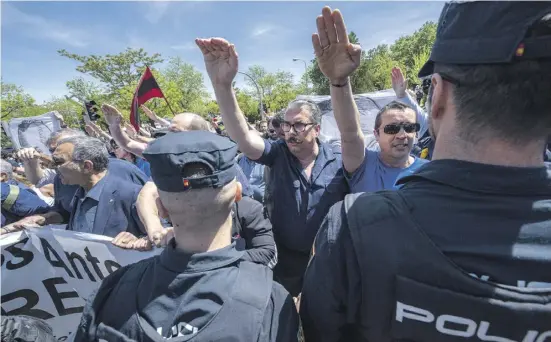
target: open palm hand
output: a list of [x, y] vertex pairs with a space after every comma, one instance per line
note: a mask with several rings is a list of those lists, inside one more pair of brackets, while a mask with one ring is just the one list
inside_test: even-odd
[[332, 11], [327, 5], [322, 11], [322, 15], [318, 16], [316, 21], [318, 30], [318, 33], [312, 35], [312, 40], [319, 67], [325, 76], [330, 80], [332, 84], [338, 83], [342, 83], [359, 67], [361, 58], [361, 46], [350, 43], [342, 15], [339, 10]]
[[231, 85], [232, 82], [238, 70], [238, 56], [235, 50], [235, 46], [224, 39], [220, 38], [211, 38], [209, 39], [196, 39], [196, 43], [201, 50], [203, 54], [207, 72], [213, 85]]

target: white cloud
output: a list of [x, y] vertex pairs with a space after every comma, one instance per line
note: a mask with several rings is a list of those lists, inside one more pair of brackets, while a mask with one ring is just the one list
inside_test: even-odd
[[274, 31], [275, 29], [275, 27], [271, 25], [267, 24], [263, 24], [254, 28], [251, 35], [256, 38], [266, 35]]
[[58, 22], [47, 19], [38, 15], [30, 14], [23, 12], [12, 5], [5, 2], [2, 5], [2, 26], [6, 27], [12, 25], [20, 27], [20, 30], [31, 37], [48, 39], [56, 42], [80, 48], [90, 45], [90, 38], [86, 32], [80, 29], [72, 27], [68, 27]]
[[170, 2], [166, 1], [151, 1], [147, 3], [147, 8], [145, 13], [145, 17], [150, 23], [155, 24], [159, 22], [164, 16], [167, 13]]

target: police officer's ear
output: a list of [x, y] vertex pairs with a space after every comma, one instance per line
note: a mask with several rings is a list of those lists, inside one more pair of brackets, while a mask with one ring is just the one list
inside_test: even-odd
[[239, 202], [242, 198], [242, 184], [240, 182], [236, 182], [236, 189], [235, 202]]
[[430, 106], [429, 110], [433, 121], [441, 119], [444, 113], [444, 110], [448, 101], [448, 94], [451, 90], [450, 85], [446, 86], [444, 81], [439, 74], [436, 73], [432, 75], [431, 82], [431, 89], [429, 90]]

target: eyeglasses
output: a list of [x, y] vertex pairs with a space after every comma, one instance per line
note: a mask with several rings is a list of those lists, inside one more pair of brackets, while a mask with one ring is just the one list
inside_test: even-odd
[[418, 123], [391, 123], [393, 124], [384, 125], [383, 130], [385, 134], [394, 135], [400, 132], [401, 128], [403, 128], [406, 133], [411, 133], [418, 132], [420, 129], [420, 124]]
[[291, 124], [287, 122], [283, 122], [281, 125], [282, 130], [285, 132], [289, 132], [291, 129], [291, 127], [294, 128], [295, 132], [302, 133], [300, 132], [304, 132], [307, 127], [311, 125], [315, 125], [315, 123], [303, 123], [299, 122], [292, 124]]

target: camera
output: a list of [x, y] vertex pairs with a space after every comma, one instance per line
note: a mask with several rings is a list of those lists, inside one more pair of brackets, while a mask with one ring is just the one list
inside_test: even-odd
[[93, 100], [89, 101], [85, 101], [84, 103], [86, 111], [86, 113], [89, 117], [91, 122], [92, 121], [97, 121], [100, 117], [100, 115], [98, 113], [98, 108], [96, 102]]

